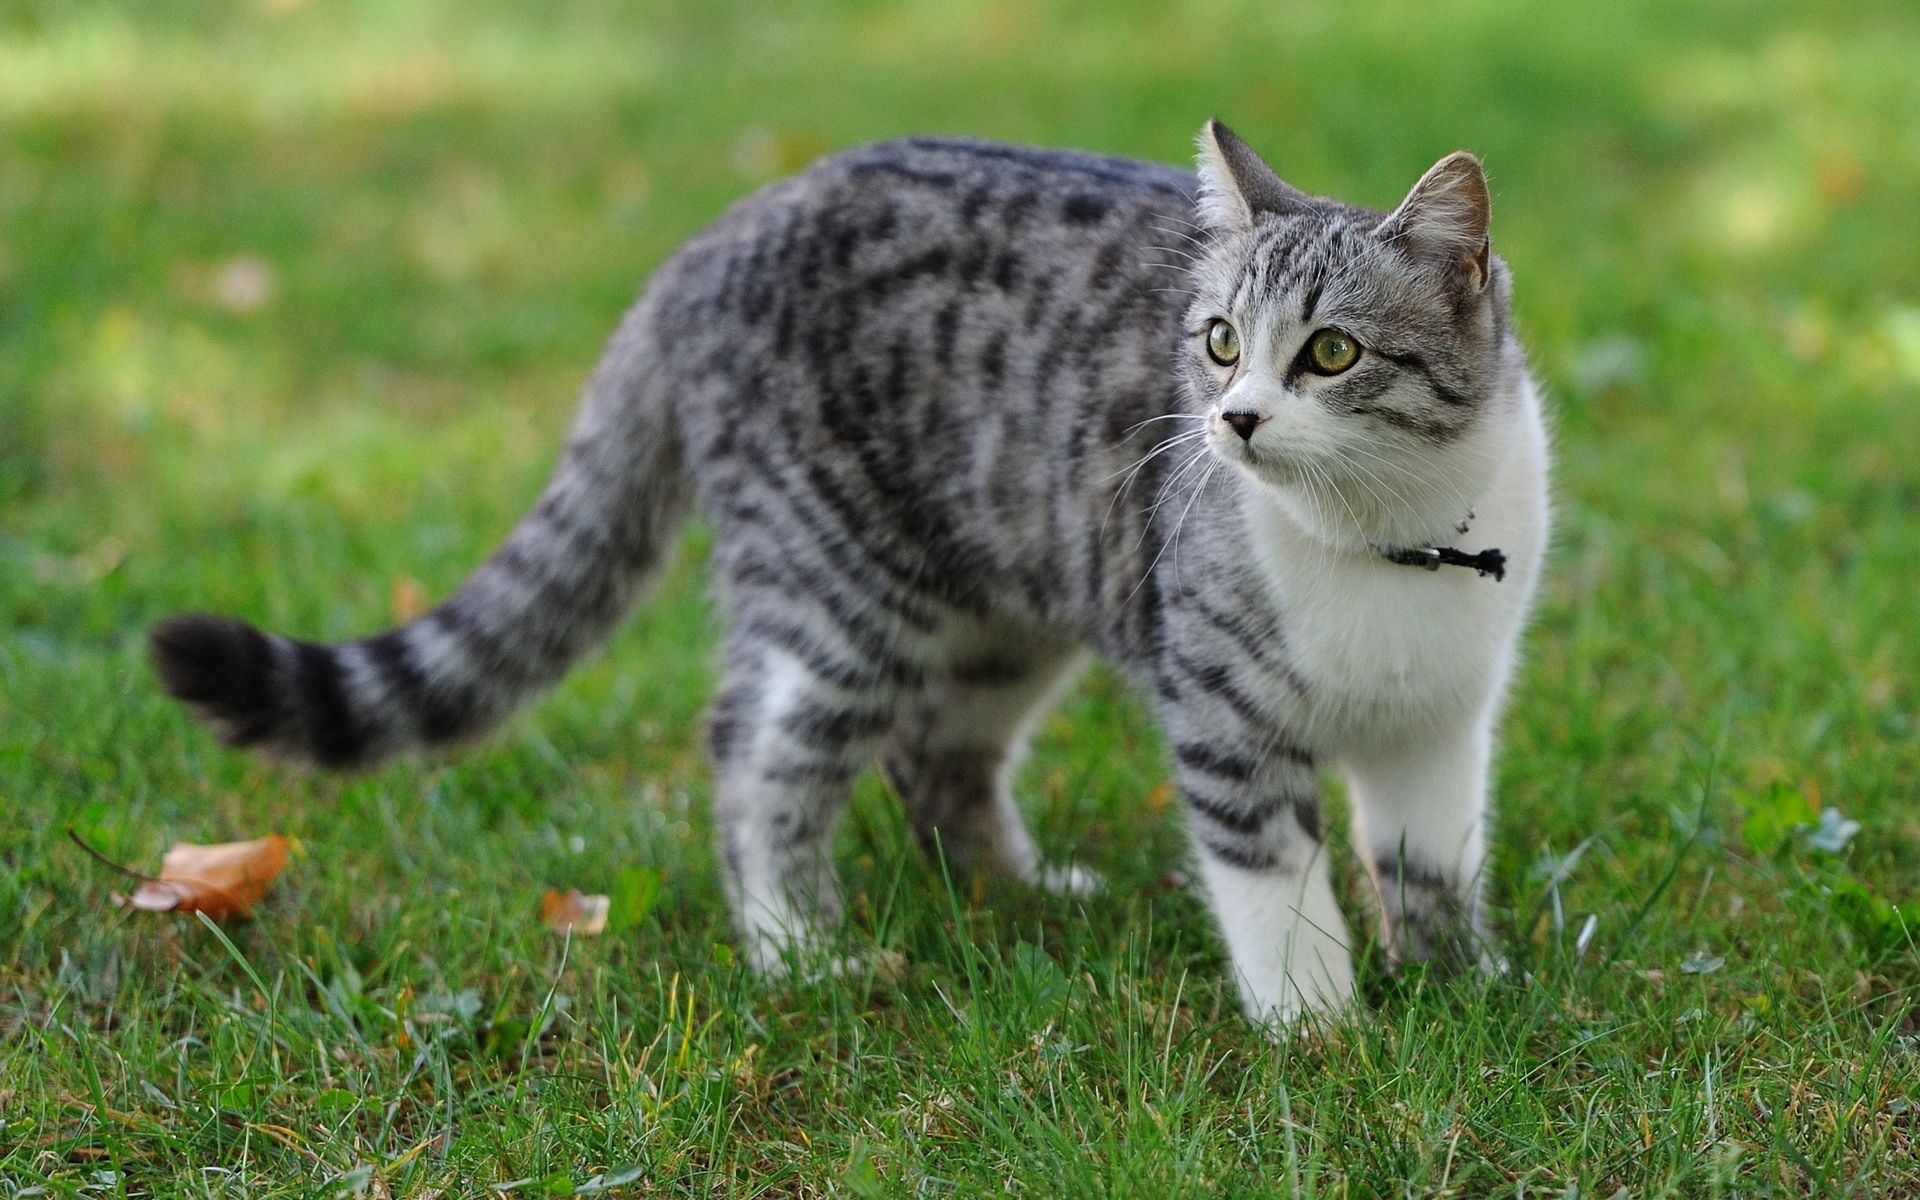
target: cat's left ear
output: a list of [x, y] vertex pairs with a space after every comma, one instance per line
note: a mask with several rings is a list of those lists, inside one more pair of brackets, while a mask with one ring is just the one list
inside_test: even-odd
[[1443, 260], [1458, 270], [1463, 282], [1476, 291], [1485, 286], [1489, 270], [1490, 197], [1481, 161], [1464, 150], [1445, 156], [1424, 174], [1398, 208], [1375, 229], [1376, 237], [1401, 243], [1419, 256]]
[[1227, 233], [1250, 228], [1260, 213], [1280, 214], [1311, 205], [1311, 197], [1281, 180], [1252, 148], [1217, 119], [1209, 119], [1199, 135], [1197, 168], [1201, 183], [1198, 205], [1200, 219], [1210, 227]]

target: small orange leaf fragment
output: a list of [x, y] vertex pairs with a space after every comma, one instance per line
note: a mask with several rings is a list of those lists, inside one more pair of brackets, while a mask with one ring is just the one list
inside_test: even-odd
[[389, 598], [391, 618], [397, 623], [406, 623], [423, 615], [431, 608], [426, 588], [420, 581], [410, 576], [395, 576], [390, 585]]
[[129, 897], [115, 897], [123, 906], [153, 912], [201, 912], [217, 922], [247, 915], [288, 863], [289, 840], [278, 834], [255, 840], [211, 845], [176, 843], [164, 856], [159, 877], [144, 882]]
[[1177, 792], [1176, 784], [1171, 780], [1163, 780], [1152, 788], [1145, 797], [1145, 807], [1150, 814], [1157, 815], [1167, 809]]
[[597, 894], [589, 895], [571, 889], [564, 893], [554, 888], [546, 888], [540, 903], [540, 918], [543, 924], [556, 932], [571, 932], [578, 936], [593, 936], [602, 933], [607, 926], [611, 903], [609, 896]]

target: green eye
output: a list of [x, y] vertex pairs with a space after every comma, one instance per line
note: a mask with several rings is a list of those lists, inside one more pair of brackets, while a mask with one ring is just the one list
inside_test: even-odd
[[1232, 366], [1237, 362], [1240, 352], [1237, 330], [1226, 320], [1214, 320], [1209, 327], [1206, 336], [1207, 349], [1210, 357], [1219, 365]]
[[1316, 373], [1329, 376], [1341, 373], [1352, 367], [1359, 357], [1360, 347], [1354, 339], [1339, 330], [1329, 328], [1320, 330], [1311, 337], [1306, 348], [1308, 366]]

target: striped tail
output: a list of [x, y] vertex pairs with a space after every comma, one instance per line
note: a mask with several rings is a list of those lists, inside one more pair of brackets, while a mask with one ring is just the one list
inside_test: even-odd
[[495, 552], [447, 601], [414, 621], [373, 637], [329, 646], [267, 634], [239, 621], [196, 613], [162, 621], [150, 633], [151, 660], [166, 691], [192, 708], [228, 743], [327, 767], [365, 766], [410, 750], [466, 741], [493, 728], [527, 698], [559, 679], [574, 661], [608, 635], [664, 559], [691, 500], [668, 405], [647, 364], [654, 359], [644, 328], [641, 305], [624, 322], [591, 381], [563, 458], [538, 503]]

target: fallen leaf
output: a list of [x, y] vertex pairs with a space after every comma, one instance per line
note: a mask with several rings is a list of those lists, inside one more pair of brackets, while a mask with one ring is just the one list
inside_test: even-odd
[[159, 877], [145, 881], [130, 896], [114, 898], [124, 907], [155, 912], [203, 913], [217, 922], [247, 915], [288, 862], [288, 839], [278, 834], [250, 841], [208, 845], [177, 843], [164, 856]]
[[564, 893], [549, 887], [543, 894], [540, 905], [540, 920], [554, 932], [570, 932], [578, 936], [593, 936], [602, 933], [607, 926], [611, 902], [607, 895], [588, 895], [571, 889]]
[[390, 586], [389, 600], [391, 617], [397, 623], [406, 623], [424, 615], [431, 605], [425, 586], [418, 580], [410, 576], [402, 575], [394, 578]]

